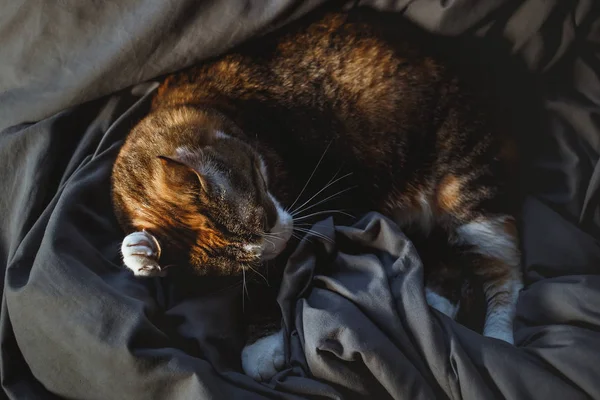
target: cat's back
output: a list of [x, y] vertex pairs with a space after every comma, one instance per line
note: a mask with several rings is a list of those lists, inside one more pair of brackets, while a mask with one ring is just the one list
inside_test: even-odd
[[418, 30], [399, 19], [380, 13], [362, 10], [353, 12], [319, 12], [311, 14], [283, 29], [244, 45], [232, 53], [169, 77], [160, 87], [154, 102], [155, 108], [185, 104], [211, 104], [229, 111], [232, 101], [239, 104], [259, 102], [266, 107], [312, 107], [321, 111], [331, 111], [347, 117], [361, 113], [363, 119], [373, 113], [397, 112], [400, 104], [424, 104], [425, 97], [433, 99], [432, 87], [446, 78], [445, 69], [429, 52], [431, 41]]
[[403, 20], [401, 16], [360, 10], [352, 12], [319, 13], [308, 16], [286, 28], [248, 44], [229, 54], [170, 77], [162, 84], [154, 101], [154, 109], [186, 105], [215, 107], [230, 117], [251, 137], [256, 137], [272, 146], [295, 166], [316, 161], [330, 142], [342, 137], [330, 151], [346, 162], [356, 163], [371, 176], [381, 176], [381, 182], [368, 181], [375, 186], [385, 188], [388, 176], [408, 170], [431, 172], [430, 165], [446, 165], [439, 160], [464, 160], [472, 145], [483, 140], [492, 145], [489, 133], [495, 130], [477, 97], [440, 55], [433, 38]]
[[419, 45], [426, 38], [415, 29], [401, 22], [392, 27], [384, 14], [363, 11], [351, 13], [329, 13], [302, 29], [285, 36], [276, 46], [271, 67], [284, 89], [299, 93], [317, 93], [332, 102], [346, 101], [365, 111], [384, 100], [392, 106], [402, 98], [406, 102], [407, 98], [425, 88], [433, 86], [443, 77], [444, 67], [425, 50], [430, 46], [425, 43], [422, 50]]

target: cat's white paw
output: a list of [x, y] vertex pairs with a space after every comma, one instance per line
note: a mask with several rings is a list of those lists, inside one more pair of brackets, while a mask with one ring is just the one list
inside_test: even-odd
[[247, 375], [258, 381], [266, 381], [271, 379], [278, 371], [282, 369], [285, 363], [284, 342], [283, 330], [271, 335], [262, 338], [244, 348], [242, 352], [242, 368]]
[[483, 331], [484, 336], [493, 338], [501, 340], [510, 344], [514, 344], [514, 336], [513, 332], [512, 325], [508, 326], [486, 326]]
[[428, 288], [425, 289], [426, 297], [426, 301], [428, 305], [446, 315], [452, 319], [455, 319], [458, 311], [458, 306], [445, 297]]
[[158, 262], [160, 255], [160, 247], [157, 240], [150, 234], [144, 231], [139, 231], [130, 234], [124, 238], [121, 247], [124, 265], [129, 269], [133, 271], [134, 275], [142, 277], [164, 276], [166, 272], [160, 266]]

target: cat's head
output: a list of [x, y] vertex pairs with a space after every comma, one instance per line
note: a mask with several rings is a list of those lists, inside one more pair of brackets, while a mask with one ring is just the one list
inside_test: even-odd
[[136, 229], [146, 229], [157, 234], [161, 240], [172, 243], [183, 252], [190, 252], [186, 257], [195, 269], [204, 274], [225, 274], [238, 273], [245, 268], [256, 268], [262, 261], [272, 259], [281, 253], [292, 235], [293, 223], [291, 215], [286, 212], [272, 191], [274, 177], [268, 172], [275, 172], [258, 150], [241, 139], [210, 125], [204, 125], [172, 127], [168, 129], [179, 129], [178, 137], [183, 139], [167, 151], [152, 157], [151, 180], [146, 188], [148, 207], [141, 206], [141, 212], [133, 212], [132, 223]]

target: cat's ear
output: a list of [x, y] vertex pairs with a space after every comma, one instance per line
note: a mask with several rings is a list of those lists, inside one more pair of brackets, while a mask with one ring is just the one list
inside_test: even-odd
[[206, 188], [206, 182], [204, 178], [200, 173], [190, 166], [183, 162], [170, 157], [160, 155], [158, 158], [161, 163], [165, 179], [171, 185], [182, 187], [190, 187], [190, 186], [205, 190]]

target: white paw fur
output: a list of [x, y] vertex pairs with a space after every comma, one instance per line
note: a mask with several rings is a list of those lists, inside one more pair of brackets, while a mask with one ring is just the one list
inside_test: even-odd
[[514, 345], [514, 337], [513, 332], [506, 329], [491, 329], [487, 330], [487, 328], [484, 332], [484, 336], [501, 340], [510, 344]]
[[271, 335], [264, 337], [249, 345], [243, 349], [241, 358], [243, 371], [249, 376], [258, 381], [266, 381], [271, 379], [277, 372], [283, 368], [285, 362], [283, 329]]
[[452, 303], [451, 301], [428, 288], [426, 288], [425, 292], [428, 305], [446, 315], [452, 319], [455, 319], [459, 306]]
[[142, 277], [165, 276], [165, 271], [160, 266], [158, 262], [160, 255], [160, 247], [158, 242], [155, 237], [144, 231], [139, 231], [130, 234], [124, 238], [121, 246], [121, 250], [124, 265], [134, 273], [134, 275]]
[[457, 231], [461, 243], [465, 243], [475, 247], [475, 251], [480, 254], [506, 262], [508, 265], [515, 266], [519, 265], [520, 261], [519, 253], [516, 239], [510, 235], [505, 231], [504, 226], [509, 217], [499, 217], [491, 220], [481, 221], [475, 221], [464, 225], [458, 228]]
[[[476, 252], [488, 257], [500, 260], [512, 269], [510, 278], [506, 284], [499, 286], [484, 283], [484, 291], [488, 305], [483, 334], [488, 337], [499, 339], [514, 345], [513, 325], [519, 293], [523, 286], [520, 274], [520, 258], [516, 239], [505, 231], [504, 225], [509, 217], [499, 217], [493, 220], [483, 221], [476, 221], [462, 226], [457, 230], [461, 242], [474, 246]], [[497, 301], [500, 295], [503, 301]]]
[[516, 312], [516, 306], [520, 291], [523, 286], [520, 279], [514, 278], [491, 293], [505, 292], [509, 294], [506, 303], [497, 305], [487, 311], [486, 315], [486, 319], [484, 327], [484, 336], [490, 337], [502, 340], [514, 345], [513, 323]]

